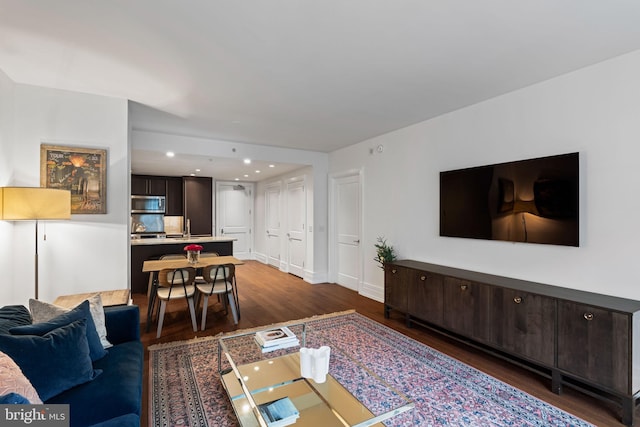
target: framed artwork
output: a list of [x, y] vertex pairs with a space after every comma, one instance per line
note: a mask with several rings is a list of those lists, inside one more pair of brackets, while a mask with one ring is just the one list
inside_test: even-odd
[[107, 149], [98, 149], [41, 144], [40, 157], [40, 187], [71, 190], [71, 214], [106, 214], [106, 163]]

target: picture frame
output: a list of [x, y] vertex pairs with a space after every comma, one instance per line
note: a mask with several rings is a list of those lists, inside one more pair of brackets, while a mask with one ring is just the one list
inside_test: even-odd
[[46, 188], [64, 189], [71, 191], [71, 214], [107, 214], [106, 197], [106, 179], [107, 149], [87, 148], [68, 146], [41, 144], [40, 155], [40, 186]]

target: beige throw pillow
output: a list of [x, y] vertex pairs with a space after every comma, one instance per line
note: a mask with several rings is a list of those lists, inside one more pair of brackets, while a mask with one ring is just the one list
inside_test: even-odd
[[7, 354], [0, 352], [0, 396], [1, 396], [14, 392], [24, 397], [32, 404], [43, 404], [37, 392], [28, 379], [24, 375], [19, 367]]
[[90, 311], [96, 327], [101, 342], [104, 348], [106, 349], [113, 346], [107, 339], [107, 332], [106, 328], [104, 310], [100, 294], [96, 294], [88, 299], [90, 304]]
[[34, 323], [42, 323], [47, 321], [63, 313], [70, 311], [69, 309], [34, 299], [29, 299], [29, 309]]
[[[39, 323], [46, 322], [55, 317], [71, 310], [67, 308], [48, 303], [39, 300], [29, 299], [29, 307], [33, 321], [33, 323]], [[107, 334], [105, 321], [104, 310], [100, 294], [96, 294], [88, 298], [90, 306], [90, 312], [103, 348], [108, 348], [113, 346], [107, 339]]]

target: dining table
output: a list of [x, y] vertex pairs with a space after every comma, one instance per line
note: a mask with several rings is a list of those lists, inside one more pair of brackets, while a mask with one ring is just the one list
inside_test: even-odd
[[[166, 269], [177, 269], [190, 267], [198, 270], [208, 266], [221, 266], [229, 264], [238, 265], [244, 264], [243, 261], [232, 256], [205, 256], [201, 255], [197, 263], [190, 262], [186, 257], [182, 258], [172, 258], [148, 260], [144, 261], [142, 269], [143, 273], [148, 273], [152, 274], [151, 288], [148, 293], [148, 299], [147, 322], [146, 331], [149, 331], [152, 319], [153, 308], [155, 304], [156, 295], [158, 284], [157, 276], [159, 271]], [[236, 313], [239, 317], [239, 306]], [[236, 298], [236, 305], [238, 303]]]

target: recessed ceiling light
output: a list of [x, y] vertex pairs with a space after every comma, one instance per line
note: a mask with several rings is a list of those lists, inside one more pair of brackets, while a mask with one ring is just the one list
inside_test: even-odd
[[201, 169], [195, 169], [196, 172], [201, 172]]
[[276, 166], [272, 164], [271, 165], [270, 163], [269, 168], [273, 168]]
[[195, 176], [195, 173], [191, 173], [190, 176]]
[[251, 164], [251, 159], [246, 158], [245, 160], [244, 158], [244, 163], [247, 164]]
[[175, 155], [175, 153], [171, 151], [167, 152], [166, 151], [166, 156], [169, 157], [174, 157]]
[[235, 178], [235, 181], [239, 181], [239, 178]]
[[255, 173], [259, 174], [261, 171], [260, 170], [256, 170]]
[[244, 175], [245, 179], [246, 178], [250, 176], [247, 174]]

